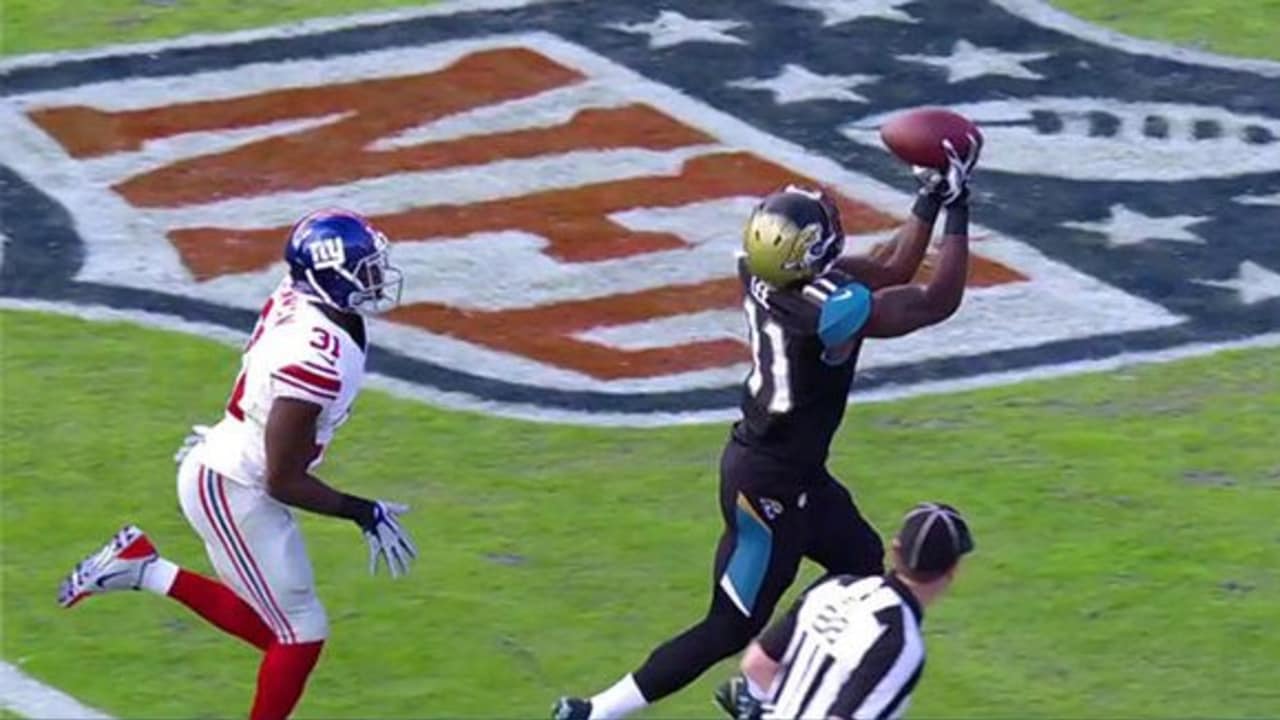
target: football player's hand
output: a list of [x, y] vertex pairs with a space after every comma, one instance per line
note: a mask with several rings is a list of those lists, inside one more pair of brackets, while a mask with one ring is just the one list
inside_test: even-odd
[[408, 511], [408, 506], [396, 503], [378, 500], [373, 503], [372, 517], [360, 523], [366, 540], [369, 546], [369, 563], [370, 573], [376, 575], [379, 559], [384, 559], [390, 575], [395, 578], [407, 573], [411, 562], [417, 555], [417, 551], [408, 534], [399, 523], [398, 516]]
[[180, 465], [191, 451], [203, 442], [211, 427], [197, 424], [192, 426], [191, 431], [184, 439], [182, 443], [173, 456], [175, 463]]
[[967, 186], [977, 165], [982, 149], [982, 138], [973, 134], [969, 134], [965, 136], [968, 141], [968, 150], [964, 157], [961, 157], [950, 140], [945, 138], [941, 141], [945, 153], [948, 159], [948, 167], [946, 171], [946, 190], [943, 195], [944, 204], [950, 205], [967, 196]]
[[937, 194], [945, 205], [951, 205], [967, 197], [967, 186], [976, 168], [982, 147], [982, 140], [979, 136], [967, 135], [969, 147], [965, 155], [961, 156], [949, 139], [944, 138], [941, 142], [945, 154], [948, 160], [948, 166], [943, 170], [913, 165], [913, 172], [921, 185], [920, 193]]

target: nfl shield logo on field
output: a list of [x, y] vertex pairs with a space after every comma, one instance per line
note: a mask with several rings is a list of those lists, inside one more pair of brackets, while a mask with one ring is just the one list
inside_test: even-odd
[[[339, 23], [299, 33], [254, 33], [221, 41], [10, 61], [3, 67], [4, 263], [0, 293], [11, 298], [99, 305], [242, 329], [282, 273], [281, 249], [293, 220], [320, 206], [358, 209], [389, 235], [406, 277], [403, 305], [378, 323], [372, 367], [390, 387], [448, 405], [530, 417], [625, 423], [730, 417], [749, 363], [734, 260], [741, 224], [758, 197], [784, 184], [826, 185], [837, 196], [854, 251], [888, 240], [910, 207], [911, 177], [880, 145], [875, 129], [885, 117], [915, 105], [946, 105], [975, 119], [988, 138], [976, 189], [974, 258], [966, 305], [951, 322], [906, 339], [868, 344], [858, 390], [869, 398], [982, 384], [1272, 337], [1280, 327], [1280, 72], [1275, 64], [1201, 59], [1074, 28], [1048, 28], [1036, 3], [972, 0], [951, 3], [798, 1], [745, 3], [644, 0], [626, 3], [492, 3], [469, 13], [441, 7], [376, 22]], [[341, 246], [316, 245], [317, 263], [342, 264]]]

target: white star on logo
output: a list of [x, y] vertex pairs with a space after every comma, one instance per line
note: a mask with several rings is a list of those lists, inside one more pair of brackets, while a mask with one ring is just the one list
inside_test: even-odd
[[1148, 240], [1163, 240], [1196, 244], [1204, 244], [1205, 240], [1186, 229], [1191, 225], [1207, 220], [1206, 216], [1179, 215], [1163, 217], [1153, 217], [1131, 210], [1122, 204], [1111, 205], [1109, 219], [1090, 222], [1076, 221], [1062, 222], [1063, 226], [1106, 235], [1110, 246], [1115, 247], [1136, 245]]
[[773, 93], [775, 104], [785, 104], [815, 100], [837, 100], [862, 103], [868, 102], [867, 98], [853, 91], [854, 87], [878, 81], [879, 75], [823, 75], [812, 72], [798, 64], [787, 64], [780, 73], [772, 78], [747, 78], [729, 82], [730, 86], [753, 90], [767, 90]]
[[1234, 202], [1246, 205], [1275, 206], [1280, 208], [1280, 192], [1267, 195], [1241, 195], [1233, 198]]
[[1003, 51], [995, 48], [980, 47], [961, 38], [955, 44], [950, 55], [944, 56], [910, 55], [897, 55], [897, 60], [934, 66], [946, 70], [950, 84], [988, 75], [999, 75], [1021, 79], [1040, 80], [1043, 76], [1024, 67], [1024, 63], [1040, 60], [1050, 57], [1052, 53], [1042, 52], [1016, 53]]
[[1199, 284], [1234, 290], [1239, 294], [1240, 301], [1248, 306], [1280, 296], [1280, 274], [1249, 260], [1240, 263], [1236, 277], [1230, 280], [1216, 280], [1198, 279], [1193, 281]]
[[823, 26], [828, 27], [863, 18], [878, 18], [895, 21], [912, 23], [919, 22], [916, 18], [897, 8], [911, 3], [916, 0], [781, 0], [782, 4], [797, 8], [819, 12], [824, 16]]
[[645, 23], [615, 23], [608, 26], [619, 31], [632, 34], [643, 34], [649, 36], [649, 47], [655, 49], [665, 48], [689, 42], [706, 42], [728, 44], [746, 44], [745, 40], [725, 33], [747, 24], [739, 21], [690, 18], [676, 11], [662, 10], [655, 20]]

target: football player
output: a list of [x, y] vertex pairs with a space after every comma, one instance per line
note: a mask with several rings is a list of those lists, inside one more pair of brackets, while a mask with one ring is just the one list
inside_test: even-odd
[[222, 420], [211, 428], [198, 428], [179, 451], [177, 487], [182, 512], [203, 542], [219, 579], [204, 577], [161, 557], [144, 531], [127, 525], [102, 549], [79, 563], [59, 587], [58, 602], [68, 608], [90, 595], [141, 588], [179, 601], [220, 629], [257, 647], [263, 654], [250, 715], [251, 720], [280, 720], [288, 716], [298, 701], [329, 633], [326, 612], [316, 595], [312, 569], [292, 507], [355, 522], [369, 545], [371, 573], [382, 558], [393, 578], [405, 572], [417, 551], [397, 517], [408, 509], [403, 505], [358, 497], [335, 490], [312, 474], [337, 430], [346, 419], [362, 383], [368, 346], [364, 316], [385, 311], [399, 302], [403, 276], [389, 261], [387, 239], [358, 214], [336, 210], [312, 213], [296, 223], [283, 251], [289, 274], [264, 304], [248, 344]]
[[[972, 137], [963, 158], [947, 140], [943, 144], [949, 163], [945, 170], [915, 169], [921, 186], [907, 223], [897, 234], [891, 251], [858, 257], [842, 257], [844, 237], [836, 204], [823, 192], [791, 186], [765, 197], [747, 221], [739, 264], [753, 363], [743, 388], [740, 419], [733, 428], [721, 458], [719, 498], [724, 528], [715, 553], [712, 598], [705, 618], [657, 648], [637, 670], [591, 698], [562, 697], [551, 711], [556, 720], [592, 720], [623, 717], [688, 685], [716, 662], [743, 649], [766, 623], [783, 593], [794, 580], [802, 557], [813, 559], [829, 573], [861, 576], [882, 574], [884, 549], [878, 533], [861, 515], [849, 492], [825, 467], [830, 443], [843, 418], [860, 348], [865, 339], [898, 337], [943, 321], [959, 309], [968, 272], [968, 183], [982, 146]], [[937, 216], [945, 205], [947, 212], [937, 267], [927, 283], [910, 284], [928, 246]], [[761, 698], [765, 689], [751, 688]]]

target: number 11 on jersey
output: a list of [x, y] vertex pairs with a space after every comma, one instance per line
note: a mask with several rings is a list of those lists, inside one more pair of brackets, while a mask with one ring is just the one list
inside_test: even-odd
[[768, 395], [767, 407], [771, 413], [782, 414], [790, 411], [792, 406], [789, 362], [784, 331], [778, 323], [766, 316], [762, 317], [757, 304], [749, 297], [744, 300], [744, 306], [748, 319], [748, 328], [753, 364], [747, 383], [750, 393], [763, 401], [766, 391]]

